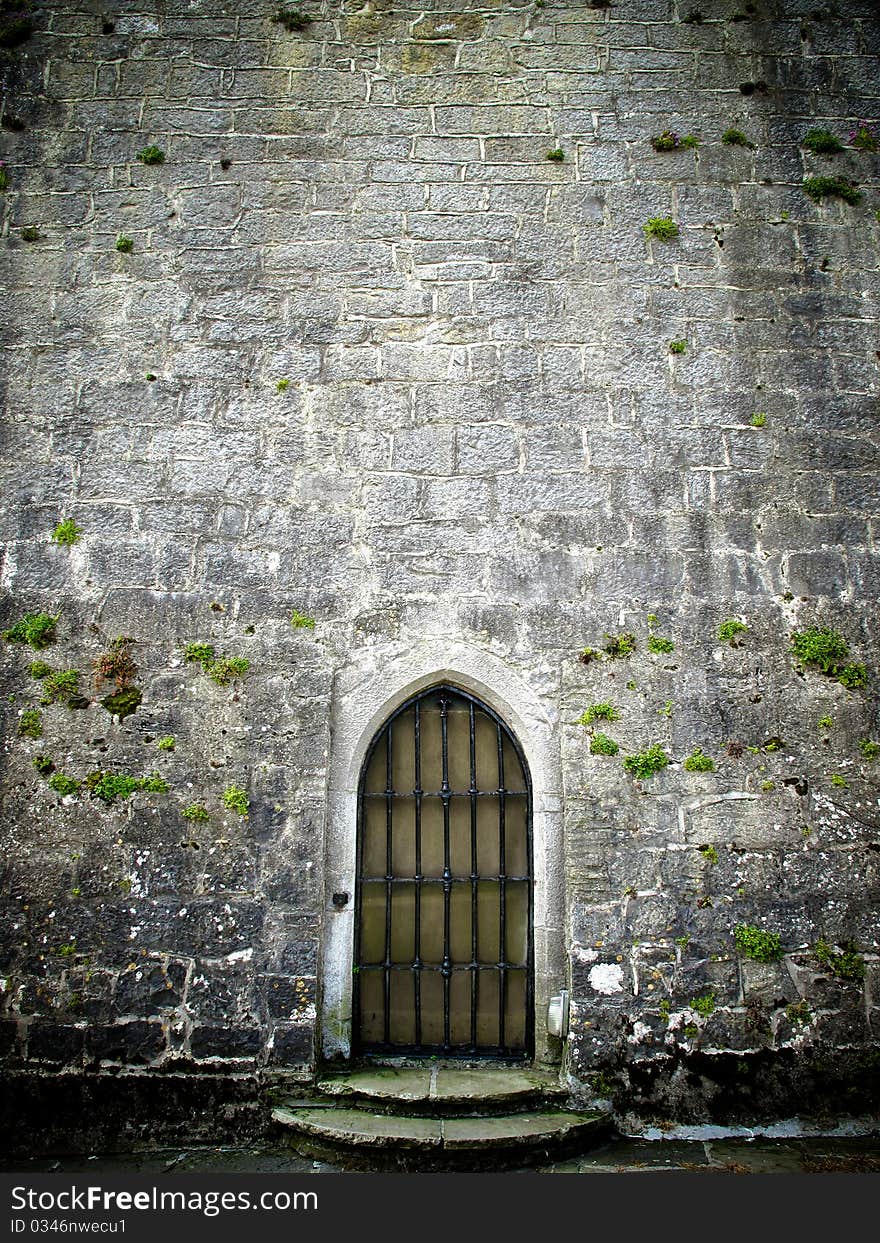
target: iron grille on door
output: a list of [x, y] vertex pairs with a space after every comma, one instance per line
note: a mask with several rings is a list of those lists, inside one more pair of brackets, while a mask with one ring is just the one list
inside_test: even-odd
[[362, 1052], [527, 1057], [533, 1051], [533, 984], [531, 786], [523, 752], [501, 719], [478, 699], [446, 684], [421, 692], [395, 711], [370, 744], [361, 775], [358, 805], [357, 925], [354, 982], [355, 1047]]

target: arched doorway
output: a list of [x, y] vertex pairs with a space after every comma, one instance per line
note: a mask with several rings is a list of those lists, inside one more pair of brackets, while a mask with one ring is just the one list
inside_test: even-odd
[[353, 1006], [353, 1047], [357, 1053], [458, 1055], [476, 1057], [531, 1057], [534, 1050], [534, 1002], [532, 792], [527, 764], [517, 740], [499, 716], [485, 702], [445, 682], [425, 689], [401, 703], [376, 733], [367, 750], [359, 781]]

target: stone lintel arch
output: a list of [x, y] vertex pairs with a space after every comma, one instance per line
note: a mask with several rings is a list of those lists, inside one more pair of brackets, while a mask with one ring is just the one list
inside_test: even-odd
[[[548, 1044], [546, 1033], [546, 1005], [549, 995], [565, 985], [565, 912], [561, 768], [558, 712], [500, 658], [465, 642], [419, 639], [409, 646], [395, 645], [358, 650], [357, 659], [338, 671], [334, 688], [328, 773], [328, 804], [324, 857], [324, 892], [321, 961], [320, 1050], [325, 1059], [348, 1058], [351, 1051], [352, 1013], [352, 976], [355, 906], [357, 800], [361, 768], [370, 742], [391, 713], [409, 698], [436, 683], [449, 683], [478, 697], [503, 719], [520, 744], [530, 769], [533, 794], [533, 824], [535, 995], [535, 1062], [559, 1061], [559, 1049]], [[349, 894], [348, 903], [340, 909], [333, 903], [333, 895]]]

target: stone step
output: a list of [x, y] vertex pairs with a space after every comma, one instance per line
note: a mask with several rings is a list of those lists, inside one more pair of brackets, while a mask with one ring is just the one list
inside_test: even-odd
[[552, 1108], [488, 1117], [451, 1118], [378, 1114], [355, 1108], [316, 1109], [280, 1107], [273, 1110], [272, 1118], [286, 1129], [291, 1146], [302, 1155], [340, 1160], [349, 1168], [387, 1167], [428, 1169], [459, 1164], [500, 1167], [506, 1164], [528, 1164], [530, 1160], [543, 1159], [585, 1149], [606, 1135], [609, 1116], [597, 1113], [585, 1114]]
[[545, 1103], [564, 1102], [568, 1092], [552, 1074], [525, 1068], [462, 1068], [443, 1066], [408, 1067], [404, 1068], [375, 1066], [323, 1078], [317, 1084], [318, 1091], [335, 1102], [362, 1106], [374, 1112], [393, 1113], [411, 1113], [415, 1105], [423, 1115], [459, 1115], [508, 1113]]

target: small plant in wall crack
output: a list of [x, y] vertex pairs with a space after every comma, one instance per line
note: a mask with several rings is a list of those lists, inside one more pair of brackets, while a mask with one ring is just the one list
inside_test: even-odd
[[18, 736], [36, 740], [43, 736], [42, 713], [37, 709], [29, 709], [22, 712], [19, 719]]
[[865, 962], [855, 942], [844, 942], [838, 950], [821, 936], [814, 945], [814, 953], [817, 960], [829, 973], [840, 979], [859, 982], [864, 980], [866, 972]]
[[669, 353], [676, 355], [682, 355], [686, 353], [688, 344], [686, 339], [678, 339], [670, 342], [669, 347]]
[[51, 537], [52, 541], [62, 547], [69, 547], [78, 543], [83, 533], [82, 529], [78, 527], [74, 520], [68, 518], [58, 523], [52, 533]]
[[623, 767], [637, 779], [647, 779], [664, 769], [669, 764], [670, 760], [660, 744], [654, 744], [643, 752], [627, 756], [623, 761]]
[[212, 645], [201, 643], [190, 643], [184, 649], [186, 661], [200, 664], [203, 669], [216, 684], [224, 686], [246, 674], [251, 664], [246, 658], [217, 656]]
[[284, 29], [291, 33], [304, 31], [312, 22], [312, 18], [299, 9], [289, 9], [279, 8], [271, 20], [275, 24], [283, 25]]
[[832, 133], [826, 129], [820, 128], [812, 128], [805, 135], [801, 144], [805, 149], [815, 154], [831, 154], [839, 152], [844, 149], [843, 143]]
[[3, 639], [8, 643], [18, 643], [27, 644], [36, 650], [41, 650], [56, 642], [56, 627], [61, 615], [49, 615], [45, 613], [25, 614], [23, 618], [11, 628], [3, 632]]
[[613, 756], [619, 753], [619, 745], [612, 739], [603, 733], [598, 732], [591, 738], [590, 745], [590, 753], [600, 755]]
[[619, 719], [619, 713], [615, 707], [609, 703], [600, 703], [589, 706], [578, 719], [577, 723], [583, 725], [590, 725], [594, 721], [598, 720], [609, 721], [614, 721]]
[[748, 631], [748, 626], [744, 623], [736, 619], [728, 619], [721, 623], [718, 632], [718, 638], [720, 642], [728, 643], [732, 647], [736, 647], [743, 646], [738, 636], [745, 635]]
[[137, 153], [137, 159], [142, 163], [149, 166], [159, 165], [165, 162], [165, 154], [157, 145], [148, 145]]
[[745, 133], [735, 128], [728, 128], [721, 136], [722, 143], [726, 145], [743, 147], [749, 149], [754, 149], [755, 144], [749, 140]]
[[875, 153], [880, 147], [877, 134], [873, 126], [866, 121], [858, 121], [856, 128], [849, 132], [849, 141], [856, 149]]
[[821, 176], [804, 179], [802, 186], [805, 194], [817, 203], [827, 197], [838, 197], [850, 205], [857, 205], [861, 200], [863, 196], [854, 183], [842, 177], [835, 177]]
[[231, 784], [224, 789], [223, 796], [223, 802], [225, 807], [243, 818], [247, 818], [249, 813], [249, 799], [246, 791], [235, 784]]
[[563, 162], [565, 158], [564, 151], [560, 148], [554, 148], [546, 152], [546, 158], [552, 162]]
[[182, 817], [186, 820], [192, 822], [204, 822], [210, 819], [210, 814], [204, 805], [196, 802], [188, 805], [181, 812]]
[[650, 138], [651, 145], [656, 152], [668, 152], [683, 149], [692, 149], [699, 145], [699, 138], [691, 133], [680, 137], [676, 132], [667, 129]]
[[699, 747], [696, 747], [691, 755], [685, 759], [683, 766], [685, 770], [693, 772], [709, 772], [714, 771], [714, 762], [712, 758], [704, 754]]
[[668, 217], [650, 217], [643, 227], [646, 238], [666, 243], [671, 242], [679, 236], [679, 228], [676, 222]]
[[747, 925], [738, 925], [734, 932], [735, 943], [738, 951], [745, 957], [757, 961], [766, 963], [780, 960], [783, 955], [781, 940], [778, 934]]

